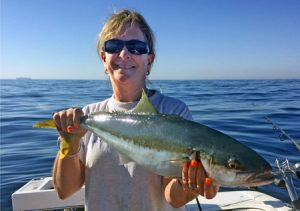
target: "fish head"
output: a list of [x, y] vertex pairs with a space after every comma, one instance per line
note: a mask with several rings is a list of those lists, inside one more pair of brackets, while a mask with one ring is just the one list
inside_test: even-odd
[[227, 187], [253, 187], [270, 184], [274, 181], [274, 177], [271, 171], [272, 169], [269, 163], [261, 156], [256, 152], [248, 147], [237, 142], [230, 146], [230, 149], [215, 152], [208, 156], [201, 156], [201, 160], [205, 170], [209, 177], [211, 177], [214, 181], [222, 186]]

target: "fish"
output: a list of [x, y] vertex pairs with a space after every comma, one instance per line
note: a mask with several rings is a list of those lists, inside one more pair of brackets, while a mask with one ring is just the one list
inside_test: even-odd
[[[197, 122], [185, 119], [176, 115], [160, 114], [156, 110], [143, 90], [141, 98], [136, 107], [130, 112], [108, 112], [102, 111], [88, 114], [80, 119], [80, 125], [95, 134], [108, 144], [116, 149], [123, 159], [121, 165], [130, 162], [134, 162], [148, 170], [156, 174], [169, 178], [181, 178], [183, 163], [196, 159], [202, 162], [205, 171], [208, 177], [212, 179], [214, 183], [226, 187], [253, 187], [270, 184], [274, 181], [274, 177], [271, 172], [272, 168], [266, 160], [254, 150], [231, 137], [217, 130]], [[52, 119], [37, 123], [32, 127], [43, 128], [55, 128], [56, 126]], [[64, 140], [64, 154], [68, 152], [68, 140]]]

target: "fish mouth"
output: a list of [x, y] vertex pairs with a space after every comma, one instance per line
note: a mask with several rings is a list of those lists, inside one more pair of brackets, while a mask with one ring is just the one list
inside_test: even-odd
[[246, 180], [246, 184], [247, 184], [251, 185], [248, 187], [253, 187], [257, 186], [266, 185], [273, 183], [275, 178], [274, 174], [270, 171], [267, 171], [263, 172], [255, 172], [251, 174], [250, 175]]

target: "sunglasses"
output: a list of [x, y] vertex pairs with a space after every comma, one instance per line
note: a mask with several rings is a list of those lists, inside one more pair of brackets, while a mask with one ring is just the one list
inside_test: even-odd
[[111, 39], [106, 41], [105, 40], [103, 50], [108, 53], [113, 54], [115, 54], [121, 52], [124, 47], [125, 46], [131, 54], [137, 55], [146, 54], [150, 51], [148, 46], [145, 42], [137, 40], [132, 40], [124, 41], [117, 39]]

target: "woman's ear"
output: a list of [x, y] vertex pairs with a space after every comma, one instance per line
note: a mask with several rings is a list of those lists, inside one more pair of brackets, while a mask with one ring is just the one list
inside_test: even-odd
[[104, 51], [101, 51], [100, 54], [100, 58], [103, 63], [107, 62], [106, 61], [106, 55]]
[[[105, 70], [109, 69], [108, 68], [107, 60], [106, 55], [107, 54], [103, 51], [101, 51], [99, 55], [102, 62]], [[108, 73], [107, 71], [106, 73]]]
[[148, 54], [148, 65], [150, 65], [151, 66], [154, 61], [155, 57], [155, 55], [153, 54]]

